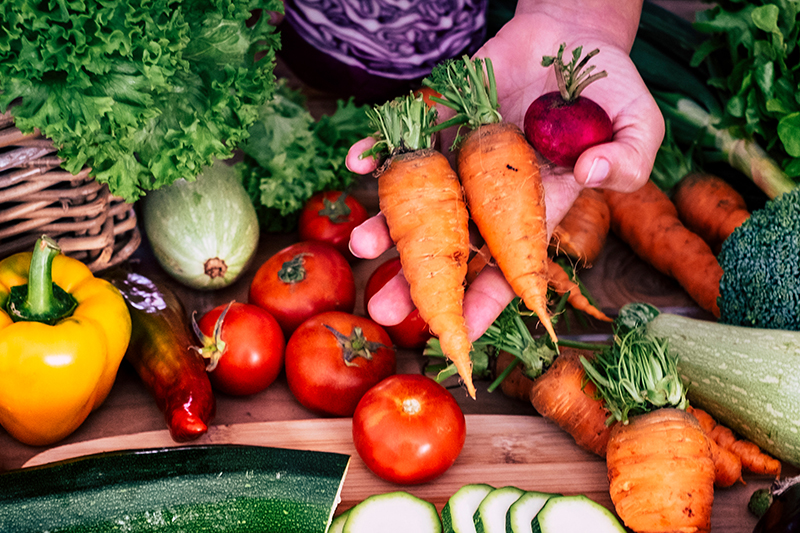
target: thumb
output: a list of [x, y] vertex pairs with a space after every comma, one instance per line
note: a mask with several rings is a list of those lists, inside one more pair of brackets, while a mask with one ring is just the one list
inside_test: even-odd
[[631, 192], [638, 189], [646, 183], [652, 171], [656, 155], [664, 137], [664, 120], [655, 102], [650, 97], [651, 103], [644, 103], [644, 108], [619, 116], [615, 122], [615, 133], [612, 141], [589, 148], [580, 156], [574, 168], [575, 180], [586, 187], [610, 189], [621, 192]]

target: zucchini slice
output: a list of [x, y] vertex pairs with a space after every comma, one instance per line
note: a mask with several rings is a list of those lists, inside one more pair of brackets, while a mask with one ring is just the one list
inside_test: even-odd
[[533, 519], [538, 513], [549, 499], [555, 496], [560, 496], [559, 494], [547, 493], [535, 491], [525, 491], [509, 508], [506, 517], [506, 533], [531, 533], [531, 524]]
[[197, 531], [276, 532], [299, 531], [324, 533], [331, 522], [350, 459], [349, 455], [252, 446], [224, 445], [208, 445], [108, 452], [0, 474], [0, 523], [4, 533], [39, 531], [134, 531], [138, 532]]
[[533, 533], [584, 533], [590, 531], [594, 533], [626, 533], [626, 530], [611, 511], [583, 495], [574, 495], [572, 496], [556, 496], [549, 499], [536, 516], [531, 524]]
[[404, 491], [396, 491], [372, 496], [365, 499], [350, 509], [347, 519], [344, 524], [343, 533], [442, 533], [441, 522], [436, 508], [433, 504]]
[[349, 509], [334, 517], [329, 528], [328, 533], [343, 533], [344, 525], [349, 515], [350, 509]]
[[506, 533], [506, 518], [509, 508], [524, 492], [523, 490], [513, 486], [507, 486], [495, 489], [485, 496], [479, 505], [473, 516], [476, 533]]
[[495, 488], [487, 484], [467, 484], [458, 489], [450, 498], [442, 510], [442, 521], [444, 533], [476, 533], [473, 517], [481, 502]]

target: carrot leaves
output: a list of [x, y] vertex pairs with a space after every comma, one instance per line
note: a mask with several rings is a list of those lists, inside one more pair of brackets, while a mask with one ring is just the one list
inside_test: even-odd
[[456, 113], [454, 117], [438, 125], [433, 131], [441, 130], [454, 125], [466, 125], [472, 130], [483, 124], [500, 123], [502, 119], [499, 108], [495, 77], [491, 60], [477, 58], [471, 61], [466, 55], [459, 59], [450, 59], [436, 66], [428, 77], [423, 80], [423, 84], [437, 91], [442, 97], [431, 97], [432, 100], [453, 109]]
[[603, 399], [607, 408], [611, 413], [608, 422], [618, 421], [626, 424], [630, 416], [641, 414], [663, 407], [673, 407], [681, 409], [686, 407], [686, 389], [677, 370], [676, 357], [670, 353], [667, 339], [649, 337], [641, 326], [623, 332], [617, 332], [613, 344], [597, 354], [592, 362], [582, 356], [581, 361], [588, 377], [597, 387], [598, 393]]
[[376, 144], [364, 153], [363, 157], [370, 156], [392, 155], [399, 153], [428, 149], [432, 147], [433, 141], [430, 128], [436, 122], [437, 114], [436, 110], [425, 103], [422, 96], [408, 95], [400, 96], [383, 104], [377, 105], [366, 111], [370, 124], [376, 132]]

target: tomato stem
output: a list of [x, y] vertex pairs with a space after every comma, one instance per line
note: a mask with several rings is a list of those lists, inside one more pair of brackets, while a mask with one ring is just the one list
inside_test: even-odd
[[228, 304], [217, 319], [212, 336], [205, 335], [201, 330], [196, 320], [196, 311], [192, 313], [191, 322], [193, 330], [196, 335], [203, 345], [202, 347], [191, 346], [191, 348], [197, 351], [203, 358], [209, 360], [205, 371], [210, 372], [215, 370], [227, 347], [226, 343], [221, 337], [221, 333], [224, 320], [229, 310], [235, 301], [235, 300]]
[[283, 263], [281, 268], [278, 273], [278, 276], [281, 281], [289, 284], [298, 283], [304, 280], [306, 276], [306, 270], [304, 266], [304, 259], [305, 253], [301, 253], [296, 255], [289, 260]]
[[328, 218], [332, 224], [337, 224], [346, 223], [351, 212], [350, 208], [346, 203], [347, 193], [342, 192], [334, 202], [333, 202], [326, 197], [323, 198], [323, 203], [324, 207], [318, 211], [318, 216]]
[[346, 336], [329, 325], [325, 324], [325, 328], [332, 332], [336, 339], [342, 351], [343, 360], [346, 366], [356, 366], [353, 362], [358, 356], [367, 360], [372, 360], [372, 354], [379, 349], [388, 347], [379, 342], [370, 341], [364, 336], [362, 328], [358, 327], [354, 327], [350, 337]]

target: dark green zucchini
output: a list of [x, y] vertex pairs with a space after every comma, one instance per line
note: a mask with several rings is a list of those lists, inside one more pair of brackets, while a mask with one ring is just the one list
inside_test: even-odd
[[0, 531], [6, 533], [29, 532], [188, 532], [214, 531], [232, 533], [325, 532], [332, 518], [350, 459], [349, 455], [251, 446], [209, 445], [109, 452], [0, 474]]

